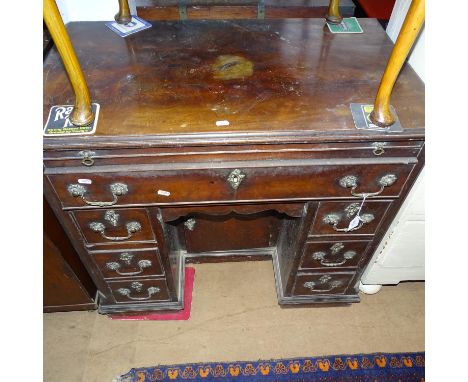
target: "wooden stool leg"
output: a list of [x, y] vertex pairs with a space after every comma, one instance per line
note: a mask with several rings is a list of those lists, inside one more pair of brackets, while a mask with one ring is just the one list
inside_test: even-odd
[[131, 20], [132, 18], [129, 7], [128, 0], [119, 0], [119, 11], [114, 17], [116, 22], [120, 24], [128, 24]]
[[343, 18], [340, 14], [339, 9], [339, 0], [330, 0], [329, 5], [328, 11], [326, 17], [327, 22], [334, 24], [339, 24], [341, 23]]
[[395, 122], [396, 118], [390, 110], [390, 97], [398, 75], [419, 32], [424, 22], [425, 16], [425, 0], [413, 0], [399, 34], [383, 75], [381, 81], [376, 97], [374, 105], [374, 109], [370, 115], [370, 118], [373, 123], [381, 127], [386, 127], [391, 125]]
[[56, 4], [54, 0], [43, 0], [43, 12], [44, 20], [58, 50], [72, 85], [75, 95], [75, 104], [72, 112], [70, 116], [70, 122], [78, 126], [84, 126], [90, 124], [94, 119], [94, 114], [92, 110], [90, 94], [82, 71], [73, 47]]

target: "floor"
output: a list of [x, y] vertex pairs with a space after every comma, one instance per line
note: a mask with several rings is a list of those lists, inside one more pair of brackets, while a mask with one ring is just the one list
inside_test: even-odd
[[251, 360], [353, 353], [388, 352], [407, 352], [424, 350], [424, 283], [403, 283], [397, 286], [384, 287], [377, 295], [362, 295], [361, 303], [346, 307], [282, 309], [277, 305], [271, 261], [254, 262], [193, 265], [196, 269], [191, 318], [187, 321], [163, 321], [137, 322], [112, 320], [95, 312], [77, 312], [44, 314], [44, 381], [91, 382], [111, 382], [114, 377], [124, 373], [133, 367], [192, 362]]

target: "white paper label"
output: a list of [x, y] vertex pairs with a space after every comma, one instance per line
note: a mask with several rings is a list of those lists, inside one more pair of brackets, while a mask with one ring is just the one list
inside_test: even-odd
[[169, 196], [172, 194], [168, 191], [162, 190], [158, 190], [157, 193], [159, 195], [165, 196]]
[[92, 184], [92, 180], [90, 179], [78, 179], [78, 183], [81, 184]]
[[350, 222], [348, 227], [346, 230], [347, 232], [352, 230], [358, 226], [361, 221], [364, 222], [361, 217], [360, 214], [362, 208], [368, 195], [366, 194], [364, 194], [362, 202], [356, 215]]
[[351, 220], [347, 229], [347, 231], [349, 231], [355, 228], [359, 225], [361, 219], [359, 215], [357, 215]]
[[221, 121], [216, 121], [216, 126], [229, 126], [230, 124], [230, 122], [226, 120], [219, 120]]

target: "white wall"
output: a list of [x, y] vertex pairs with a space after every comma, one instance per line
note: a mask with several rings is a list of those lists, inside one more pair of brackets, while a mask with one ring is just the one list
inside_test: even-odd
[[[395, 42], [407, 12], [411, 3], [411, 0], [397, 0], [394, 8], [386, 31], [390, 38]], [[409, 59], [410, 64], [422, 80], [425, 81], [425, 32], [424, 25], [414, 46]]]
[[[65, 24], [74, 21], [110, 21], [114, 19], [114, 15], [118, 12], [118, 0], [55, 0], [59, 9]], [[129, 4], [132, 14], [136, 14], [136, 7], [133, 0], [129, 0]]]

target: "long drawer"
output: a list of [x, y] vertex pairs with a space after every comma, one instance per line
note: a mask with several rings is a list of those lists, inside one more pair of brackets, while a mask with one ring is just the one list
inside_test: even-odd
[[246, 145], [241, 148], [237, 146], [213, 146], [209, 148], [196, 146], [190, 148], [181, 155], [179, 147], [140, 148], [137, 150], [129, 148], [125, 149], [87, 149], [48, 151], [44, 153], [44, 162], [45, 168], [79, 167], [84, 168], [96, 166], [115, 165], [126, 165], [191, 162], [213, 162], [247, 160], [251, 161], [303, 159], [363, 158], [417, 157], [423, 143], [422, 141], [378, 141], [356, 143], [350, 142], [342, 143], [326, 143], [307, 145], [302, 144], [274, 145], [263, 144], [259, 145]]
[[413, 158], [403, 158], [393, 163], [364, 163], [359, 160], [347, 159], [347, 163], [334, 160], [326, 161], [274, 161], [267, 166], [265, 162], [259, 163], [242, 162], [234, 163], [229, 167], [217, 167], [216, 163], [191, 164], [188, 168], [153, 171], [137, 166], [119, 169], [114, 166], [91, 169], [94, 171], [73, 173], [73, 169], [61, 174], [50, 173], [47, 175], [58, 196], [63, 208], [104, 207], [149, 204], [165, 205], [240, 201], [279, 200], [299, 200], [319, 198], [360, 198], [363, 193], [372, 193], [378, 197], [398, 197], [415, 164]]

